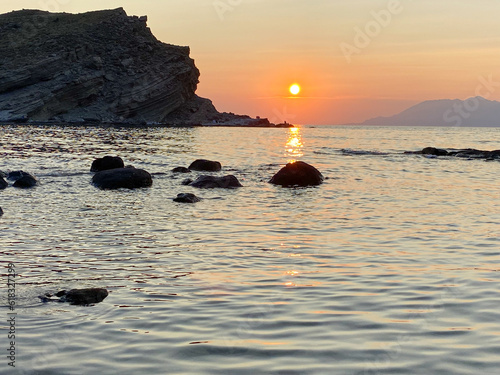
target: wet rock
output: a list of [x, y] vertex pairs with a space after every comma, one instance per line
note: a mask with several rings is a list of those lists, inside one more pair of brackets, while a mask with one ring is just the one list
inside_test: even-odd
[[54, 301], [57, 302], [68, 302], [73, 305], [88, 305], [98, 303], [103, 301], [108, 295], [108, 290], [101, 288], [87, 288], [85, 289], [72, 289], [68, 291], [64, 290], [58, 292], [54, 295], [48, 294], [38, 297], [44, 302]]
[[7, 181], [5, 181], [5, 180], [1, 175], [0, 177], [0, 190], [5, 189], [8, 185]]
[[24, 176], [14, 182], [13, 187], [20, 188], [30, 188], [35, 187], [38, 183], [38, 182], [33, 176], [29, 175], [24, 175]]
[[173, 169], [172, 168], [172, 172], [177, 173], [190, 173], [191, 171], [191, 170], [185, 167], [177, 167]]
[[235, 188], [242, 187], [241, 183], [238, 180], [234, 175], [229, 175], [220, 177], [210, 176], [203, 175], [199, 177], [194, 181], [189, 184], [189, 186], [200, 188]]
[[3, 214], [3, 211], [1, 207], [0, 208], [0, 216], [4, 215]]
[[420, 154], [425, 155], [429, 157], [434, 156], [449, 156], [461, 158], [474, 159], [478, 159], [495, 160], [500, 159], [500, 150], [496, 150], [490, 151], [474, 149], [470, 148], [464, 149], [443, 149], [432, 147], [427, 147], [420, 151], [407, 151], [403, 153], [408, 154]]
[[269, 182], [269, 183], [286, 187], [300, 186], [303, 187], [320, 185], [324, 180], [323, 175], [314, 167], [302, 161], [298, 161], [293, 163], [289, 163], [273, 176]]
[[152, 185], [152, 175], [145, 170], [133, 168], [118, 168], [116, 169], [106, 170], [98, 172], [92, 177], [92, 183], [97, 187], [101, 189], [113, 189], [126, 188], [131, 189], [149, 187]]
[[13, 187], [20, 188], [30, 188], [35, 186], [39, 183], [38, 182], [35, 177], [30, 174], [30, 173], [22, 171], [13, 171], [8, 174], [7, 179], [10, 180], [14, 181]]
[[473, 149], [468, 149], [456, 150], [450, 150], [449, 155], [461, 158], [480, 159], [500, 159], [500, 150], [489, 151]]
[[181, 184], [186, 186], [187, 185], [191, 184], [193, 181], [192, 179], [188, 178], [186, 179], [184, 179], [181, 183]]
[[183, 203], [196, 203], [202, 201], [196, 195], [189, 193], [179, 193], [176, 198], [173, 199], [174, 202]]
[[425, 155], [444, 156], [448, 155], [448, 151], [444, 150], [446, 149], [441, 149], [433, 147], [425, 147], [421, 152], [421, 154]]
[[207, 160], [205, 159], [198, 159], [191, 163], [188, 169], [191, 170], [197, 171], [216, 172], [220, 171], [222, 167], [220, 162]]
[[92, 172], [96, 172], [120, 168], [124, 168], [124, 164], [123, 160], [119, 157], [115, 156], [104, 156], [103, 158], [99, 158], [93, 161], [90, 171]]
[[7, 174], [7, 180], [14, 181], [15, 181], [21, 178], [25, 175], [30, 175], [29, 173], [21, 170], [17, 171], [12, 171]]

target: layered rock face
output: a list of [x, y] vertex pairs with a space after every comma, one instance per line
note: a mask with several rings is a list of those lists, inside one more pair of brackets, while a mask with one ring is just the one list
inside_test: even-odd
[[199, 72], [189, 54], [189, 48], [165, 44], [155, 38], [146, 24], [147, 17], [128, 17], [123, 8], [79, 14], [52, 13], [35, 10], [23, 10], [0, 15], [0, 122], [99, 122], [140, 124], [149, 123], [180, 124], [215, 123], [222, 121], [253, 121], [247, 116], [232, 116], [217, 112], [210, 100], [195, 96], [199, 76]]

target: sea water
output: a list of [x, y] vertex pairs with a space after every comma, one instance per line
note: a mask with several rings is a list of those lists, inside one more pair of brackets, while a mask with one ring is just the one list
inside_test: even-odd
[[[5, 213], [0, 219], [0, 257], [2, 264], [0, 362], [1, 374], [405, 374], [496, 374], [500, 368], [500, 162], [402, 154], [428, 146], [493, 150], [499, 148], [500, 128], [302, 127], [295, 129], [214, 128], [127, 128], [4, 126], [0, 128], [0, 171], [24, 170], [35, 175], [41, 184], [33, 189], [8, 188], [0, 192], [0, 205]], [[153, 186], [147, 189], [102, 191], [91, 185], [90, 165], [95, 158], [115, 154], [129, 164], [153, 173]], [[224, 170], [215, 175], [234, 174], [244, 188], [200, 190], [181, 185], [183, 179], [201, 174], [173, 174], [172, 167], [187, 166], [198, 157], [220, 161]], [[320, 187], [288, 189], [271, 185], [267, 182], [285, 163], [300, 159], [317, 167], [327, 179]], [[77, 306], [54, 302], [43, 303], [37, 296], [85, 286], [107, 288], [110, 296], [95, 306]], [[15, 367], [9, 366], [7, 290], [8, 264], [15, 266]], [[175, 203], [171, 199], [181, 192], [192, 192], [204, 200], [193, 205]]]

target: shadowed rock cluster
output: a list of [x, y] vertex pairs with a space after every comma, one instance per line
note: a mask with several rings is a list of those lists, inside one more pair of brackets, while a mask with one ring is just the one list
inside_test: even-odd
[[417, 154], [433, 156], [448, 156], [461, 158], [474, 159], [500, 160], [500, 150], [487, 151], [483, 150], [479, 150], [470, 148], [466, 149], [444, 149], [432, 147], [427, 147], [419, 151], [408, 151], [404, 153], [409, 154]]

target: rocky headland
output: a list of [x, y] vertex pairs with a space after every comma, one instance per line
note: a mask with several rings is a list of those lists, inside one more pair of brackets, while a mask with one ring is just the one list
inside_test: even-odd
[[195, 95], [200, 73], [190, 55], [189, 47], [170, 45], [157, 40], [147, 25], [147, 17], [128, 16], [123, 8], [79, 14], [53, 13], [36, 10], [23, 10], [0, 15], [0, 122], [5, 123], [165, 125], [206, 125], [275, 126], [265, 119], [218, 112], [210, 100]]

